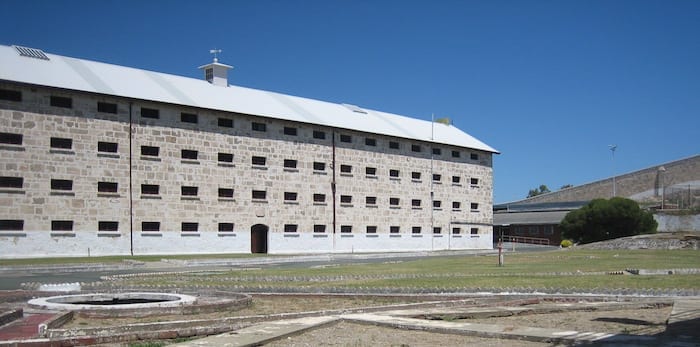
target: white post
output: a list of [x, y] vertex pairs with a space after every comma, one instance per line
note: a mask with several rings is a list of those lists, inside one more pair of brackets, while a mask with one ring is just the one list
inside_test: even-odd
[[499, 267], [503, 267], [504, 265], [504, 258], [503, 249], [502, 251], [503, 246], [502, 241], [499, 241], [498, 246], [498, 253], [499, 263]]

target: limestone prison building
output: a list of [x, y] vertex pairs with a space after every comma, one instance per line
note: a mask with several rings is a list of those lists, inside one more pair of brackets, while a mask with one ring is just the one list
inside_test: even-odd
[[453, 126], [342, 104], [338, 104], [229, 85], [226, 74], [231, 67], [215, 61], [202, 67], [205, 78], [201, 80], [45, 53], [38, 49], [16, 46], [0, 46], [0, 258], [63, 256], [234, 253], [312, 253], [476, 249], [492, 248], [492, 157], [498, 151]]

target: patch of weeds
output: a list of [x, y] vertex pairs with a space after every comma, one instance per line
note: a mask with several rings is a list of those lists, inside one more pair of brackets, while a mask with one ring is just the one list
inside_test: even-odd
[[195, 336], [191, 337], [182, 337], [170, 340], [171, 343], [177, 343], [186, 342], [197, 339], [197, 337]]
[[166, 345], [165, 342], [155, 341], [148, 341], [146, 342], [141, 342], [133, 343], [129, 344], [129, 347], [163, 347]]

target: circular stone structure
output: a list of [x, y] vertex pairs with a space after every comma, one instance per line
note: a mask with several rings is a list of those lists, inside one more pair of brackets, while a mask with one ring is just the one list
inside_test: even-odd
[[145, 316], [158, 314], [181, 313], [185, 307], [194, 306], [198, 299], [193, 296], [181, 294], [137, 292], [128, 293], [96, 294], [87, 294], [54, 296], [34, 299], [27, 301], [30, 307], [49, 310], [74, 311], [91, 316], [119, 317], [128, 316]]

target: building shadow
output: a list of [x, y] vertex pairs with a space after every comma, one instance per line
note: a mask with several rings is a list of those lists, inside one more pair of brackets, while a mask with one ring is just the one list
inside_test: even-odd
[[634, 319], [630, 318], [608, 317], [601, 317], [592, 320], [594, 321], [605, 322], [609, 322], [613, 323], [633, 325], [640, 326], [657, 326], [662, 324], [660, 324], [643, 320]]
[[[684, 320], [675, 322], [668, 324], [665, 332], [658, 335], [665, 337], [672, 337], [677, 338], [680, 340], [686, 340], [686, 339], [694, 341], [700, 346], [700, 318], [693, 318], [693, 319]], [[695, 312], [695, 316], [697, 317], [700, 312]]]

